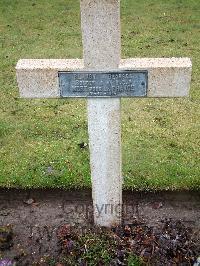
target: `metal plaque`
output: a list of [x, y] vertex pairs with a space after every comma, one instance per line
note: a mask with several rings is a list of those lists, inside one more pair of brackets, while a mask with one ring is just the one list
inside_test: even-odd
[[139, 71], [125, 70], [127, 71], [103, 72], [99, 72], [83, 71], [63, 72], [59, 72], [59, 81], [60, 93], [61, 97], [144, 97], [147, 95], [148, 77], [148, 71]]

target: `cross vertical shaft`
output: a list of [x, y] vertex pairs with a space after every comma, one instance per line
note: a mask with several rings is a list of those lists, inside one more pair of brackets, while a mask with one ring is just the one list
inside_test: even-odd
[[[88, 125], [90, 153], [90, 160], [93, 192], [94, 220], [97, 225], [106, 226], [110, 226], [113, 224], [119, 224], [121, 220], [122, 190], [121, 157], [121, 145], [120, 98], [115, 99], [109, 98], [110, 99], [99, 98], [97, 99], [88, 99]], [[120, 12], [120, 0], [81, 0], [81, 18], [84, 61], [84, 66], [86, 70], [94, 70], [101, 71], [118, 69], [121, 55]]]

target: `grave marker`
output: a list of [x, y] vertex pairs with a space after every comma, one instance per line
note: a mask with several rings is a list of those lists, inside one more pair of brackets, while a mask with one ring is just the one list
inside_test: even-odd
[[136, 58], [121, 60], [120, 7], [120, 0], [81, 0], [81, 16], [82, 34], [84, 53], [84, 61], [80, 59], [25, 59], [19, 60], [16, 67], [17, 73], [17, 79], [21, 97], [32, 98], [86, 97], [88, 97], [88, 123], [90, 154], [90, 161], [93, 193], [94, 219], [96, 224], [104, 226], [108, 226], [121, 223], [122, 199], [121, 147], [120, 97], [177, 97], [188, 96], [191, 77], [192, 64], [189, 58]]

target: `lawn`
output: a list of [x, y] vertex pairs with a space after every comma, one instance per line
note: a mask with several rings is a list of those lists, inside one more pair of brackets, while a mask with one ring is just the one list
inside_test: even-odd
[[[79, 0], [0, 0], [0, 158], [0, 187], [47, 187], [86, 188], [91, 186], [89, 162], [89, 147], [81, 148], [79, 144], [83, 142], [88, 144], [86, 104], [86, 100], [32, 100], [20, 99], [16, 82], [15, 71], [15, 66], [19, 58], [82, 58]], [[190, 97], [182, 99], [122, 99], [122, 107], [123, 176], [125, 189], [146, 190], [165, 190], [200, 189], [200, 181], [200, 80], [200, 1], [194, 0], [121, 0], [122, 42], [122, 57], [191, 57], [193, 64], [193, 72]]]

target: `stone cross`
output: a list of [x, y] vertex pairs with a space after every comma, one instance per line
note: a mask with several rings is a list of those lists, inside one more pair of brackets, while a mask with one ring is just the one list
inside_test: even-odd
[[[76, 71], [87, 71], [93, 73], [123, 71], [147, 71], [148, 75], [148, 80], [146, 97], [177, 97], [188, 96], [191, 77], [192, 64], [189, 58], [139, 58], [121, 59], [120, 8], [120, 0], [80, 0], [81, 8], [81, 14], [82, 36], [84, 52], [84, 60], [78, 59], [20, 59], [16, 66], [17, 74], [17, 79], [21, 97], [30, 98], [57, 98], [62, 97], [60, 87], [59, 72], [72, 73]], [[120, 105], [120, 97], [88, 97], [88, 123], [91, 173], [92, 179], [92, 189], [94, 213], [94, 220], [96, 224], [103, 226], [108, 226], [121, 223], [122, 201], [122, 181], [121, 158]], [[98, 86], [92, 89], [98, 90]]]

